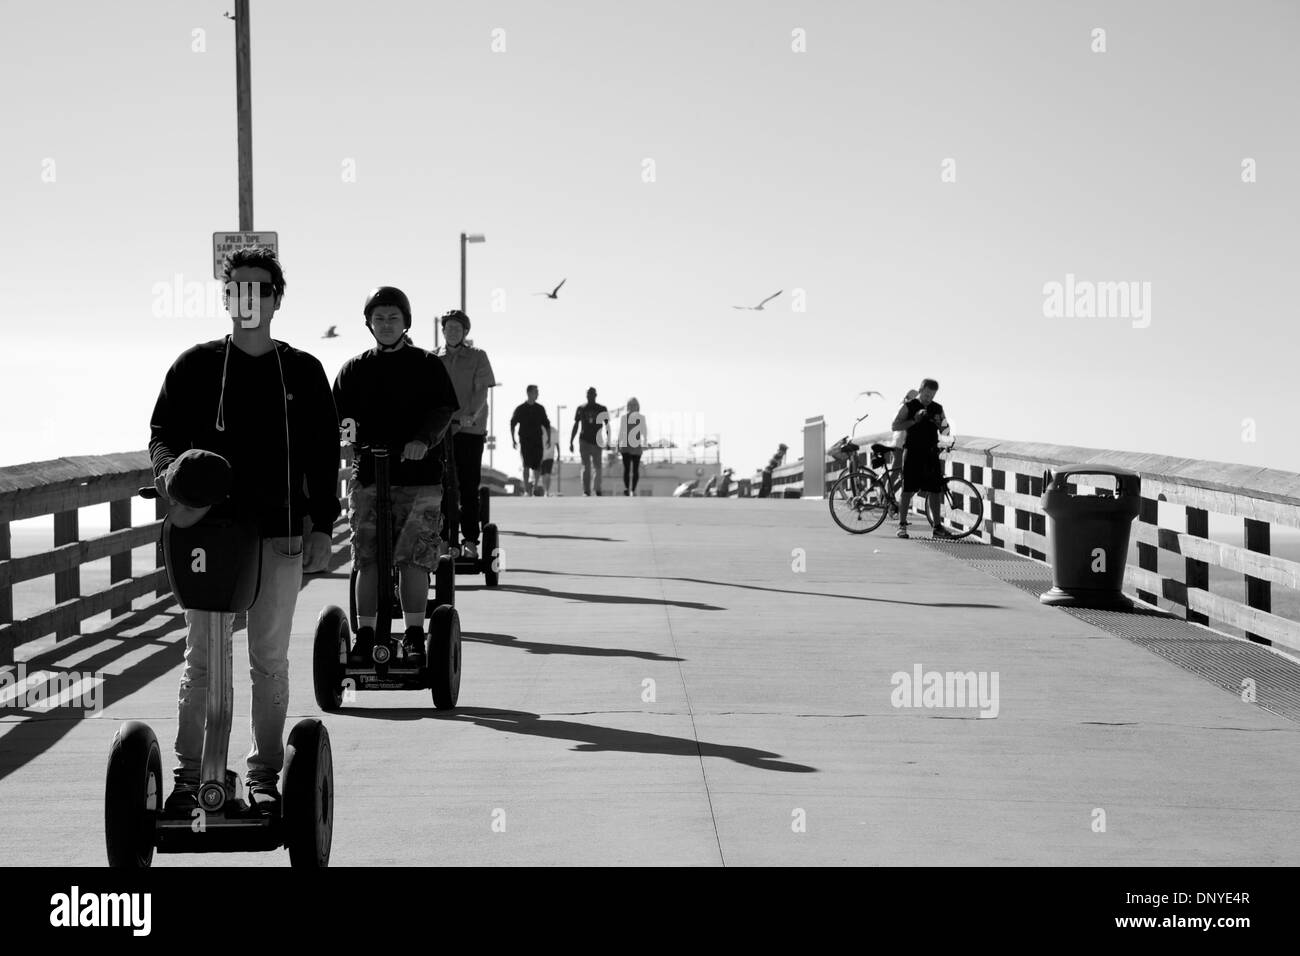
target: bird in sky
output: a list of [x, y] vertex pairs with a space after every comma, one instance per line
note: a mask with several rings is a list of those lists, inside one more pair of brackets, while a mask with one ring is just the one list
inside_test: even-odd
[[783, 290], [779, 290], [778, 292], [764, 299], [756, 306], [751, 307], [743, 306], [732, 306], [733, 309], [756, 311], [763, 311], [766, 304], [782, 294]]
[[539, 292], [533, 294], [535, 295], [543, 295], [551, 299], [557, 299], [560, 288], [564, 285], [568, 278], [566, 278], [558, 285], [555, 288], [552, 292]]
[[331, 325], [322, 336], [322, 338], [334, 338], [339, 336], [336, 331], [337, 327], [336, 325]]
[[880, 391], [874, 390], [866, 390], [859, 393], [857, 397], [869, 396], [874, 395], [874, 396], [883, 397], [883, 395]]

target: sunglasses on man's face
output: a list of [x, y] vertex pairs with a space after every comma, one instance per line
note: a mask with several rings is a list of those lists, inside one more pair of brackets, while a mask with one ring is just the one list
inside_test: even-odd
[[250, 287], [256, 287], [258, 290], [258, 297], [264, 299], [272, 298], [275, 294], [274, 286], [270, 283], [259, 283], [255, 282], [247, 283], [238, 283], [232, 282], [227, 285], [226, 292], [227, 296], [238, 295], [239, 293], [247, 291]]

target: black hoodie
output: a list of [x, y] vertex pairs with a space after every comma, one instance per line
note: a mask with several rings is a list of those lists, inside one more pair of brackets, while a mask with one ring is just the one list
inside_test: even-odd
[[[155, 476], [162, 474], [174, 458], [191, 447], [210, 450], [227, 457], [233, 469], [232, 503], [255, 514], [262, 537], [304, 534], [303, 516], [310, 515], [314, 531], [330, 533], [341, 509], [338, 496], [340, 459], [339, 425], [328, 378], [316, 357], [273, 339], [274, 349], [254, 358], [244, 352], [228, 337], [200, 344], [182, 353], [168, 371], [152, 416], [149, 448]], [[286, 405], [289, 446], [286, 464]]]

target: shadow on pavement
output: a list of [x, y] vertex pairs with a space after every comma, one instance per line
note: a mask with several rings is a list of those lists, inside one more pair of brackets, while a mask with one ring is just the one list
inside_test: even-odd
[[[822, 597], [895, 605], [942, 608], [998, 609], [1006, 606], [1000, 604], [938, 601], [932, 602], [910, 601], [877, 597], [796, 590], [686, 577], [612, 574], [556, 571], [527, 568], [511, 568], [510, 574], [544, 574], [600, 578], [610, 578], [664, 580], [769, 592], [773, 593]], [[687, 602], [655, 601], [641, 598], [647, 603], [663, 603], [684, 606], [698, 606]], [[509, 588], [501, 585], [500, 590], [514, 589], [525, 590], [522, 586], [514, 585]], [[703, 607], [712, 607], [707, 605], [697, 605]]]
[[[186, 642], [182, 639], [163, 640], [167, 635], [187, 629], [184, 613], [169, 593], [114, 620], [101, 630], [75, 635], [21, 662], [29, 676], [39, 672], [95, 674], [153, 642], [163, 648], [116, 674], [105, 674], [95, 702], [102, 709], [115, 705], [181, 664]], [[85, 719], [103, 721], [103, 758], [106, 762], [111, 740], [119, 724], [88, 715], [82, 701], [71, 705], [44, 710], [20, 709], [8, 705], [0, 709], [0, 717], [20, 719], [0, 721], [0, 770], [0, 780], [40, 757]], [[303, 576], [302, 586], [322, 577], [347, 577], [336, 572], [350, 560], [350, 548], [344, 547], [333, 551], [326, 572]], [[120, 641], [68, 666], [54, 666], [56, 662], [110, 640]], [[166, 618], [153, 628], [130, 636], [123, 634], [159, 616]], [[239, 694], [241, 676], [247, 693], [247, 672], [238, 660], [235, 664], [235, 687]], [[332, 536], [335, 544], [348, 541], [346, 526]], [[246, 614], [238, 614], [234, 623], [237, 631], [246, 627]], [[170, 741], [161, 741], [164, 753], [169, 752]], [[96, 776], [94, 787], [102, 786], [102, 779]], [[95, 774], [102, 770], [97, 761]]]
[[542, 655], [557, 654], [598, 657], [626, 657], [659, 662], [683, 662], [684, 658], [663, 655], [653, 652], [619, 648], [596, 647], [528, 641], [522, 641], [513, 635], [479, 632], [466, 632], [462, 631], [462, 640], [472, 642], [525, 650], [529, 653]]
[[791, 773], [819, 772], [814, 767], [780, 760], [779, 754], [747, 747], [716, 744], [667, 735], [610, 728], [588, 723], [547, 718], [534, 713], [483, 708], [467, 708], [445, 711], [430, 708], [404, 709], [348, 709], [347, 715], [374, 719], [409, 720], [426, 718], [473, 723], [483, 727], [504, 732], [572, 741], [577, 745], [572, 750], [583, 752], [622, 752], [725, 759], [758, 769]]
[[[163, 648], [119, 674], [107, 674], [98, 690], [98, 705], [103, 709], [119, 702], [177, 666], [183, 659], [185, 640], [163, 641], [164, 636], [186, 628], [183, 612], [169, 595], [116, 620], [103, 630], [74, 637], [24, 662], [27, 673], [73, 671], [82, 674], [99, 672], [118, 659], [152, 642]], [[0, 740], [0, 780], [20, 769], [51, 748], [85, 719], [102, 720], [104, 737], [102, 756], [106, 762], [112, 735], [117, 731], [117, 723], [88, 715], [82, 703], [42, 711], [5, 709], [2, 713], [26, 718], [13, 724]], [[54, 667], [53, 662], [112, 638], [122, 642], [78, 661], [74, 667]], [[167, 619], [148, 631], [129, 636], [121, 636], [123, 631], [136, 627], [159, 615], [166, 615]], [[102, 786], [101, 779], [93, 779], [93, 786]]]
[[508, 535], [544, 539], [554, 539], [588, 541], [595, 541], [623, 543], [625, 539], [618, 539], [606, 537], [559, 534], [544, 534], [506, 530], [498, 532], [502, 535]]
[[601, 594], [584, 592], [554, 591], [550, 589], [534, 586], [501, 584], [494, 590], [502, 592], [511, 592], [597, 603], [680, 607], [687, 609], [721, 611], [727, 608], [700, 602], [678, 601], [656, 598]]

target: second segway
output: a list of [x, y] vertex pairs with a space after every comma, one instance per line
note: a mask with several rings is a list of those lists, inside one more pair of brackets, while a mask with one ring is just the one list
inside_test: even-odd
[[440, 557], [435, 572], [435, 599], [424, 608], [428, 625], [423, 661], [410, 661], [401, 642], [393, 640], [392, 621], [403, 618], [400, 601], [400, 570], [394, 566], [395, 533], [391, 495], [389, 451], [385, 448], [362, 446], [360, 453], [370, 455], [374, 464], [376, 505], [376, 549], [378, 604], [374, 643], [368, 660], [358, 661], [351, 658], [351, 637], [358, 629], [355, 594], [358, 574], [354, 555], [350, 584], [350, 614], [330, 604], [319, 615], [315, 634], [313, 680], [317, 703], [328, 712], [353, 701], [356, 691], [429, 689], [436, 709], [452, 709], [457, 704], [461, 675], [461, 637], [459, 617], [454, 604], [454, 570], [451, 557]]

